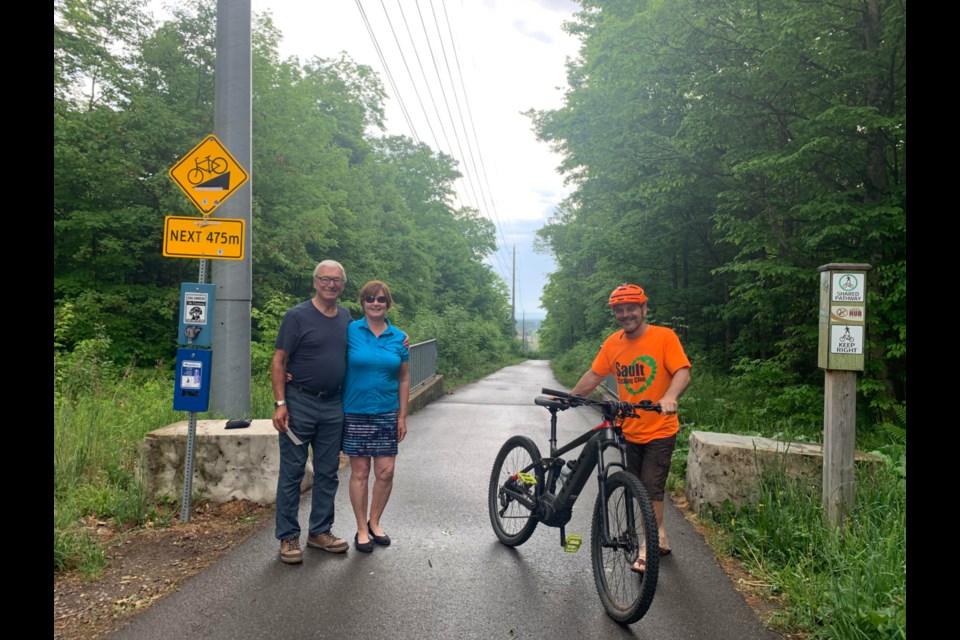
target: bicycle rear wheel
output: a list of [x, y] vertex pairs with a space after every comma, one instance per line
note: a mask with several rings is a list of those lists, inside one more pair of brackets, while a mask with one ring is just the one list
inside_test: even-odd
[[518, 473], [523, 472], [536, 476], [541, 460], [539, 449], [532, 440], [524, 436], [512, 436], [501, 448], [495, 460], [490, 479], [488, 497], [489, 514], [492, 526], [500, 542], [509, 546], [517, 546], [528, 540], [539, 522], [534, 515], [536, 509], [537, 499], [535, 483], [529, 483], [518, 477]]
[[[659, 564], [658, 530], [652, 505], [646, 492], [638, 478], [629, 472], [619, 472], [609, 475], [606, 481], [606, 505], [598, 494], [594, 511], [592, 529], [591, 556], [596, 587], [606, 613], [620, 624], [631, 624], [643, 617], [651, 605], [656, 588]], [[645, 550], [645, 570], [642, 575], [630, 571], [641, 550]], [[603, 526], [605, 515], [608, 523], [608, 538], [604, 539]]]

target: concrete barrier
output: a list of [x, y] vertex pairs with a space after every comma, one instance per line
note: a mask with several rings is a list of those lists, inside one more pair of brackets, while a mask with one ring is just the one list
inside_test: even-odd
[[[194, 471], [192, 485], [193, 491], [214, 502], [221, 503], [237, 499], [248, 500], [261, 504], [271, 504], [275, 502], [279, 463], [278, 435], [270, 419], [256, 419], [248, 428], [225, 430], [226, 420], [198, 420], [194, 442]], [[149, 496], [156, 498], [164, 496], [179, 500], [183, 490], [183, 479], [189, 425], [187, 421], [180, 421], [149, 433], [143, 440], [140, 473]], [[408, 408], [410, 415], [443, 394], [443, 376], [435, 376], [411, 392]], [[301, 490], [308, 490], [312, 483], [313, 473], [312, 462], [308, 461]]]
[[[766, 473], [782, 473], [817, 490], [821, 490], [823, 457], [821, 444], [783, 441], [767, 438], [698, 431], [693, 431], [690, 436], [687, 464], [685, 494], [690, 507], [697, 513], [708, 507], [720, 507], [726, 500], [737, 507], [756, 500], [760, 477]], [[882, 464], [882, 459], [872, 454], [857, 452], [855, 458], [857, 464]]]

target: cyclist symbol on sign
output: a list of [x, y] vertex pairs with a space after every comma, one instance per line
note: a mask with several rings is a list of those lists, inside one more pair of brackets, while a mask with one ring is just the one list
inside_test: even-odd
[[853, 276], [848, 274], [844, 276], [840, 283], [840, 288], [846, 291], [850, 291], [856, 288], [858, 284], [857, 279]]
[[195, 167], [187, 173], [187, 178], [190, 183], [194, 185], [200, 184], [204, 179], [206, 174], [219, 175], [224, 173], [229, 165], [223, 157], [216, 157], [211, 159], [211, 155], [207, 155], [202, 161], [200, 158], [195, 158]]
[[850, 333], [849, 327], [846, 327], [843, 335], [838, 339], [842, 342], [852, 342], [856, 340]]

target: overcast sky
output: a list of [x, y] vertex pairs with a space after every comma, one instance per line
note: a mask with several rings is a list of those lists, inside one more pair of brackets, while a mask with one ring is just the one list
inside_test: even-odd
[[[561, 30], [580, 5], [564, 0], [251, 0], [253, 13], [270, 12], [281, 35], [280, 56], [296, 56], [303, 62], [313, 57], [336, 58], [343, 51], [379, 73], [389, 96], [386, 108], [388, 133], [411, 136], [458, 159], [464, 178], [456, 183], [460, 204], [475, 208], [496, 224], [499, 249], [491, 264], [511, 287], [514, 250], [516, 254], [516, 317], [543, 317], [539, 301], [546, 274], [555, 269], [551, 258], [532, 252], [533, 235], [547, 220], [568, 191], [556, 169], [560, 159], [546, 145], [537, 141], [530, 120], [522, 112], [560, 107], [566, 82], [565, 62], [577, 54], [578, 41]], [[154, 0], [154, 6], [163, 6], [165, 0]]]

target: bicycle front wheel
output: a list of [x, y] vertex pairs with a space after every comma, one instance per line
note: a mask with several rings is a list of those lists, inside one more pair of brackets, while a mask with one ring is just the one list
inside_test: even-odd
[[[538, 524], [535, 514], [537, 501], [536, 481], [530, 482], [531, 476], [535, 479], [541, 459], [539, 449], [532, 440], [524, 436], [512, 436], [501, 448], [495, 460], [490, 478], [488, 498], [491, 524], [500, 542], [511, 547], [520, 545], [529, 539]], [[529, 474], [526, 481], [519, 476], [520, 473]]]
[[[606, 613], [620, 624], [631, 624], [643, 617], [652, 603], [658, 577], [659, 559], [658, 530], [651, 502], [639, 479], [628, 471], [610, 474], [606, 480], [605, 501], [598, 496], [593, 514], [591, 556], [596, 587]], [[641, 552], [645, 552], [645, 570], [641, 575], [630, 570]], [[605, 519], [607, 523], [607, 535], [603, 536]]]

